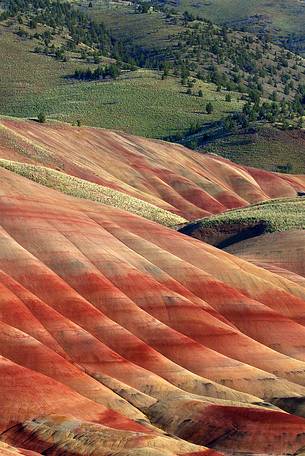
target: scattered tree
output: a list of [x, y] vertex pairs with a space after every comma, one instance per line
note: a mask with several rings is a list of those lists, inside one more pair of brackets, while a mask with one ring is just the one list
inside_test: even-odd
[[231, 102], [232, 100], [231, 95], [230, 94], [226, 94], [225, 101], [227, 102]]
[[210, 102], [208, 102], [206, 106], [206, 110], [207, 114], [212, 114], [214, 110], [213, 104]]

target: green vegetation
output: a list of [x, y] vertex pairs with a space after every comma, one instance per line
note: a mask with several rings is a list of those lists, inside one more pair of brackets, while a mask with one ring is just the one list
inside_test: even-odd
[[260, 224], [264, 224], [264, 232], [287, 231], [297, 229], [305, 229], [305, 202], [303, 197], [298, 198], [292, 198], [276, 199], [239, 209], [228, 211], [224, 213], [203, 219], [200, 223], [200, 228], [214, 228], [221, 231], [225, 226], [232, 225], [236, 225], [240, 229], [243, 227], [252, 226], [256, 223]]
[[[131, 5], [124, 6], [118, 2], [116, 6], [106, 8], [106, 2], [95, 2], [93, 9], [95, 16], [102, 17], [116, 38], [133, 43], [139, 43], [147, 49], [161, 52], [166, 65], [185, 82], [189, 76], [194, 76], [207, 82], [213, 82], [221, 87], [249, 94], [251, 101], [257, 101], [258, 96], [274, 101], [275, 93], [278, 102], [284, 97], [288, 102], [298, 93], [298, 86], [305, 82], [304, 73], [304, 59], [272, 44], [267, 35], [259, 37], [253, 34], [233, 30], [216, 24], [188, 12], [179, 13], [173, 8], [162, 7], [151, 15], [146, 15], [144, 28], [142, 16], [133, 13]], [[150, 21], [156, 25], [155, 30], [146, 31]], [[116, 17], [117, 25], [113, 24], [112, 17]]]
[[[132, 12], [131, 6], [124, 6], [118, 2], [116, 7], [106, 6], [105, 2], [95, 2], [94, 13], [100, 10], [100, 15], [105, 14], [107, 26], [111, 26], [113, 35], [123, 40], [128, 38], [124, 35], [125, 26], [131, 34], [128, 40], [132, 43], [140, 41], [149, 49], [162, 55], [163, 60], [159, 65], [164, 70], [162, 80], [170, 74], [180, 78], [182, 85], [187, 86], [187, 95], [194, 95], [193, 80], [216, 83], [218, 92], [223, 94], [225, 102], [230, 102], [232, 91], [239, 92], [241, 99], [247, 101], [242, 113], [234, 112], [223, 119], [222, 129], [225, 134], [244, 128], [257, 121], [261, 121], [280, 124], [284, 128], [301, 128], [303, 124], [302, 117], [305, 112], [305, 64], [302, 58], [272, 43], [265, 34], [260, 37], [253, 34], [233, 30], [226, 27], [216, 25], [208, 20], [202, 19], [186, 11], [182, 14], [173, 9], [159, 6], [159, 10], [146, 17], [145, 23], [158, 21], [158, 31], [146, 33], [142, 26], [142, 17]], [[196, 129], [196, 137], [183, 138], [190, 147], [199, 147], [207, 137], [207, 132], [202, 123], [202, 139], [199, 134], [200, 128]], [[112, 13], [118, 19], [119, 29], [111, 21]], [[129, 29], [132, 22], [136, 33]], [[167, 40], [163, 37], [166, 29]], [[169, 139], [179, 140], [178, 136]]]
[[188, 10], [196, 15], [198, 14], [219, 24], [228, 24], [237, 28], [261, 33], [267, 33], [277, 41], [289, 46], [292, 50], [305, 51], [305, 36], [304, 32], [305, 10], [303, 2], [299, 0], [279, 0], [275, 1], [263, 0], [232, 0], [228, 1], [220, 0], [204, 1], [178, 0], [174, 4], [171, 0], [166, 2], [172, 9], [173, 5], [178, 10], [183, 11]]
[[97, 21], [102, 21], [111, 32], [113, 36], [123, 42], [128, 42], [135, 43], [142, 48], [150, 50], [164, 50], [170, 43], [168, 38], [175, 35], [183, 30], [183, 25], [175, 18], [171, 17], [165, 12], [159, 9], [150, 14], [137, 14], [135, 11], [136, 1], [134, 5], [128, 2], [114, 1], [110, 3], [106, 0], [102, 0], [93, 2], [93, 8], [87, 8], [87, 2], [81, 0], [82, 10], [86, 12]]
[[[136, 65], [154, 68], [156, 60], [153, 55], [140, 47], [136, 43], [128, 45], [113, 37], [102, 21], [97, 21], [90, 17], [86, 11], [81, 11], [73, 2], [46, 0], [0, 0], [4, 10], [0, 14], [0, 21], [6, 24], [15, 24], [15, 32], [20, 38], [30, 40], [35, 44], [34, 52], [52, 57], [57, 60], [66, 61], [70, 59], [84, 61], [90, 64], [99, 64], [103, 58], [109, 58], [117, 62], [119, 69], [123, 61], [125, 70]], [[107, 71], [107, 76], [111, 77], [111, 72]], [[136, 3], [143, 9], [142, 3]]]
[[7, 64], [0, 74], [0, 102], [2, 114], [25, 117], [37, 117], [37, 113], [44, 113], [47, 118], [108, 128], [120, 129], [135, 134], [183, 142], [197, 149], [215, 136], [231, 135], [260, 121], [276, 124], [286, 129], [302, 127], [305, 110], [305, 64], [302, 58], [274, 45], [266, 38], [216, 25], [208, 20], [155, 3], [136, 0], [130, 2], [95, 0], [89, 3], [84, 0], [76, 1], [8, 0], [1, 3], [5, 7], [0, 25], [0, 55]]
[[40, 166], [0, 159], [0, 166], [25, 177], [33, 181], [71, 196], [95, 201], [110, 206], [122, 209], [167, 226], [171, 226], [185, 222], [185, 219], [177, 215], [119, 191], [83, 180], [52, 169]]
[[213, 104], [210, 102], [208, 102], [206, 106], [206, 110], [207, 114], [212, 114], [214, 109]]
[[[47, 55], [52, 55], [59, 60], [64, 60], [66, 51], [80, 53], [82, 49], [81, 44], [87, 47], [96, 50], [94, 56], [105, 55], [119, 55], [120, 51], [120, 45], [113, 40], [110, 34], [102, 23], [96, 23], [85, 14], [73, 7], [71, 3], [62, 1], [40, 0], [7, 0], [3, 3], [5, 8], [0, 17], [1, 21], [5, 21], [12, 18], [17, 20], [19, 25], [17, 33], [22, 38], [34, 39], [43, 46], [43, 52]], [[60, 46], [55, 46], [54, 40], [59, 36], [64, 39]], [[40, 30], [42, 24], [44, 29]]]
[[238, 131], [226, 136], [206, 144], [202, 150], [204, 152], [215, 153], [242, 165], [251, 166], [265, 169], [269, 171], [276, 171], [283, 172], [284, 168], [290, 165], [290, 172], [298, 174], [305, 174], [305, 168], [304, 152], [305, 148], [305, 130], [284, 130], [267, 125], [259, 125], [254, 128]]
[[274, 45], [265, 38], [261, 38], [252, 34], [234, 31], [226, 27], [220, 27], [206, 20], [199, 20], [192, 15], [188, 14], [181, 17], [184, 22], [183, 30], [177, 35], [172, 37], [172, 44], [167, 56], [172, 59], [174, 71], [180, 72], [181, 78], [196, 74], [198, 78], [209, 82], [213, 82], [218, 86], [248, 94], [251, 101], [257, 101], [257, 97], [263, 97], [272, 101], [280, 100], [283, 95], [295, 96], [298, 92], [298, 86], [305, 81], [303, 73], [305, 67], [303, 59], [286, 50]]
[[[1, 62], [5, 62], [5, 65], [1, 65], [0, 78], [0, 99], [1, 113], [6, 114], [13, 111], [17, 113], [20, 108], [20, 116], [27, 115], [21, 108], [23, 103], [23, 99], [30, 96], [39, 99], [46, 91], [54, 88], [67, 86], [67, 82], [64, 77], [65, 75], [73, 72], [76, 66], [71, 62], [65, 62], [57, 61], [43, 55], [35, 54], [32, 50], [32, 43], [21, 39], [12, 33], [12, 28], [0, 24], [0, 56]], [[37, 113], [41, 111], [37, 102], [35, 108], [28, 114], [36, 117]]]
[[[214, 85], [196, 82], [195, 87], [197, 91], [202, 87], [203, 97], [191, 96], [186, 95], [186, 87], [182, 87], [177, 79], [169, 77], [162, 81], [159, 72], [148, 70], [139, 70], [124, 74], [114, 81], [94, 82], [75, 82], [65, 78], [65, 74], [74, 72], [73, 61], [63, 62], [31, 52], [30, 44], [6, 31], [0, 26], [0, 59], [7, 64], [0, 69], [0, 98], [1, 114], [19, 117], [36, 118], [39, 112], [43, 112], [49, 118], [74, 123], [80, 121], [82, 125], [86, 125], [123, 130], [132, 133], [152, 137], [162, 138], [174, 135], [183, 136], [192, 125], [200, 125], [208, 120], [216, 120], [234, 110], [241, 110], [243, 102], [239, 101], [236, 94], [232, 94], [233, 103], [223, 103], [223, 96], [216, 92]], [[206, 103], [213, 100], [214, 112], [210, 117], [205, 112]], [[83, 69], [87, 69], [87, 64], [83, 63]]]
[[[302, 127], [302, 117], [305, 113], [305, 67], [304, 60], [288, 51], [271, 44], [267, 39], [263, 39], [251, 34], [233, 31], [225, 27], [219, 27], [209, 21], [199, 19], [189, 13], [185, 12], [182, 16], [184, 23], [184, 28], [182, 32], [172, 38], [172, 46], [167, 48], [166, 58], [173, 69], [173, 73], [180, 76], [182, 84], [187, 84], [191, 91], [192, 85], [192, 77], [216, 84], [219, 93], [223, 90], [240, 92], [246, 103], [242, 113], [234, 113], [224, 120], [223, 126], [225, 131], [231, 132], [235, 129], [247, 126], [257, 120], [261, 120], [273, 123], [278, 122], [286, 128], [292, 125], [296, 128]], [[231, 94], [226, 93], [224, 98], [226, 102], [230, 102]]]
[[94, 81], [101, 80], [109, 78], [112, 79], [117, 79], [120, 74], [121, 65], [117, 64], [111, 64], [103, 67], [98, 65], [93, 71], [89, 67], [85, 70], [76, 69], [74, 73], [73, 77], [78, 80], [85, 80]]

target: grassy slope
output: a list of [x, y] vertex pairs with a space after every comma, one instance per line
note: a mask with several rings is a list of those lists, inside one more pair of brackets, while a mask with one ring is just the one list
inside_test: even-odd
[[49, 168], [1, 159], [0, 160], [0, 167], [10, 170], [40, 184], [57, 190], [74, 197], [86, 199], [102, 203], [110, 206], [119, 208], [167, 226], [170, 226], [185, 222], [185, 219], [177, 215], [131, 196], [125, 194], [119, 191], [115, 190], [77, 178]]
[[276, 171], [278, 166], [291, 163], [293, 172], [298, 174], [305, 173], [304, 149], [305, 145], [305, 130], [291, 130], [283, 131], [267, 125], [258, 128], [257, 133], [246, 134], [240, 133], [224, 138], [215, 141], [204, 148], [204, 151], [213, 152], [224, 157], [244, 165], [257, 167], [272, 171]]
[[92, 16], [95, 20], [104, 22], [109, 30], [111, 30], [112, 34], [120, 39], [134, 42], [141, 46], [156, 49], [166, 47], [169, 43], [169, 35], [177, 34], [183, 30], [180, 24], [174, 25], [165, 19], [165, 14], [157, 11], [149, 14], [134, 14], [134, 7], [127, 5], [117, 5], [114, 7], [108, 7], [102, 2], [93, 4], [93, 8], [84, 8], [85, 11]]
[[[216, 93], [214, 85], [200, 83], [204, 93], [204, 98], [186, 95], [185, 90], [177, 80], [172, 78], [162, 81], [156, 72], [145, 70], [137, 71], [112, 82], [69, 82], [64, 76], [72, 73], [76, 66], [75, 62], [60, 63], [51, 58], [35, 54], [30, 51], [30, 43], [23, 41], [0, 26], [0, 59], [8, 64], [1, 67], [0, 78], [0, 98], [1, 114], [22, 117], [33, 117], [43, 110], [50, 118], [74, 123], [78, 118], [85, 124], [95, 126], [120, 129], [132, 133], [152, 137], [161, 137], [185, 132], [191, 124], [218, 119], [225, 113], [238, 108], [242, 104], [235, 99], [232, 103], [224, 103], [224, 95]], [[205, 114], [206, 103], [211, 100], [214, 104], [215, 110], [212, 116]]]
[[[206, 73], [212, 64], [216, 65], [220, 71], [225, 73], [232, 81], [232, 71], [236, 73], [232, 63], [232, 54], [240, 54], [240, 49], [250, 57], [251, 52], [259, 51], [260, 56], [256, 58], [257, 69], [265, 69], [273, 66], [277, 67], [277, 57], [281, 50], [277, 45], [270, 45], [268, 50], [264, 49], [262, 43], [258, 40], [254, 40], [249, 49], [243, 41], [249, 35], [239, 32], [232, 32], [228, 36], [229, 40], [222, 42], [221, 32], [218, 36], [219, 31], [216, 26], [211, 35], [217, 43], [221, 42], [223, 51], [221, 64], [219, 64], [217, 55], [211, 51], [213, 44], [199, 45], [189, 44], [189, 34], [208, 35], [211, 31], [209, 25], [197, 22], [191, 23], [186, 27], [181, 20], [181, 15], [167, 17], [164, 13], [156, 12], [149, 14], [134, 14], [134, 8], [126, 4], [114, 3], [110, 7], [103, 1], [93, 2], [93, 7], [88, 9], [84, 3], [83, 8], [86, 12], [91, 14], [94, 19], [103, 21], [111, 31], [113, 36], [158, 52], [158, 48], [177, 50], [177, 43], [180, 42], [179, 57], [194, 65], [193, 76], [198, 72]], [[264, 77], [260, 76], [259, 80], [263, 88], [263, 96], [268, 98], [275, 89], [279, 100], [283, 98], [289, 99], [290, 97], [284, 94], [285, 83], [281, 80], [282, 72], [291, 76], [293, 83], [297, 86], [296, 82], [305, 83], [304, 72], [304, 62], [298, 60], [291, 55], [287, 68], [283, 66], [281, 71], [276, 71], [272, 75], [267, 71]], [[239, 74], [243, 84], [248, 86], [248, 76], [253, 76], [252, 71], [243, 73], [245, 67], [240, 67]], [[290, 94], [293, 98], [294, 90], [290, 89]], [[175, 17], [177, 23], [172, 22]]]
[[305, 203], [303, 198], [286, 198], [284, 199], [276, 199], [239, 209], [227, 211], [227, 212], [204, 219], [199, 223], [202, 228], [211, 228], [220, 229], [228, 225], [248, 226], [246, 225], [253, 222], [265, 222], [266, 225], [265, 232], [285, 231], [295, 229], [305, 229]]
[[242, 20], [248, 17], [256, 14], [263, 15], [267, 15], [272, 24], [273, 30], [280, 35], [290, 33], [304, 34], [304, 29], [305, 7], [302, 1], [298, 0], [281, 0], [277, 1], [259, 0], [212, 0], [208, 1], [202, 0], [182, 0], [178, 3], [181, 10], [188, 9], [200, 14], [216, 22], [221, 23]]

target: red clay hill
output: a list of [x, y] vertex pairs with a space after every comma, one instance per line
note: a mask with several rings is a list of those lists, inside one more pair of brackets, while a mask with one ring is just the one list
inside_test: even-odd
[[201, 154], [189, 150], [179, 145], [132, 136], [118, 132], [92, 128], [78, 128], [56, 123], [42, 125], [38, 123], [7, 119], [0, 119], [0, 158], [46, 166], [83, 179], [124, 192], [181, 216], [188, 220], [192, 220], [233, 208], [240, 207], [277, 197], [291, 197], [296, 195], [298, 191], [305, 191], [305, 177], [282, 175], [256, 169], [243, 167], [215, 155]]
[[[36, 183], [7, 169], [0, 168], [0, 455], [137, 456], [291, 455], [301, 453], [305, 445], [305, 289], [302, 267], [293, 271], [291, 277], [248, 260], [249, 251], [244, 259], [125, 211], [87, 200], [75, 198]], [[4, 120], [1, 143], [1, 156], [6, 159], [47, 165], [96, 182], [102, 182], [191, 217], [192, 211], [209, 212], [274, 196], [275, 184], [269, 185], [267, 174], [241, 168], [216, 157], [197, 155], [178, 146], [131, 137], [112, 132]], [[279, 196], [290, 195], [304, 185], [304, 179], [268, 175], [277, 183]], [[193, 192], [198, 198], [192, 201]]]

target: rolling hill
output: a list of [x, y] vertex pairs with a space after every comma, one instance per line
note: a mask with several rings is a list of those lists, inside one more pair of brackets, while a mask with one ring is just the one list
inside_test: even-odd
[[305, 274], [304, 249], [304, 230], [289, 230], [282, 232], [277, 232], [269, 233], [247, 241], [240, 242], [229, 247], [226, 250], [244, 258], [256, 264], [263, 265], [264, 268], [273, 270], [278, 274], [282, 274], [294, 280], [304, 283], [303, 277]]
[[[263, 248], [270, 253], [269, 261], [262, 258], [259, 266], [247, 251], [244, 258], [226, 252], [117, 207], [66, 193], [68, 189], [52, 188], [52, 179], [67, 172], [67, 182], [81, 180], [116, 189], [169, 208], [174, 213], [181, 211], [179, 195], [193, 194], [195, 185], [205, 191], [205, 212], [213, 209], [208, 198], [227, 194], [226, 204], [245, 205], [250, 201], [271, 198], [276, 191], [288, 197], [304, 186], [304, 177], [292, 177], [257, 171], [254, 179], [252, 171], [213, 156], [202, 156], [179, 146], [97, 129], [78, 128], [57, 124], [44, 125], [10, 119], [1, 119], [0, 162], [0, 374], [1, 379], [0, 454], [46, 455], [149, 456], [199, 456], [272, 454], [281, 456], [300, 452], [305, 446], [305, 370], [304, 337], [305, 290], [302, 264], [296, 269], [288, 262], [279, 266], [274, 250], [265, 243]], [[50, 171], [51, 181], [39, 183], [41, 167]], [[304, 241], [303, 231], [297, 231], [296, 243]], [[175, 200], [167, 201], [175, 189]]]
[[0, 0], [0, 456], [305, 456], [305, 174], [304, 155], [305, 87], [305, 0], [159, 0]]
[[[303, 158], [305, 93], [304, 59], [273, 43], [269, 37], [223, 26], [220, 17], [214, 17], [215, 23], [192, 13], [182, 13], [183, 3], [176, 9], [164, 4], [154, 4], [151, 12], [140, 13], [141, 2], [60, 2], [45, 1], [43, 6], [39, 0], [10, 1], [0, 3], [0, 58], [7, 63], [2, 66], [0, 74], [0, 115], [35, 118], [41, 115], [53, 120], [68, 122], [73, 125], [85, 125], [121, 130], [126, 133], [178, 142], [191, 148], [217, 154], [243, 165], [278, 171], [301, 173], [305, 171]], [[177, 208], [176, 215], [189, 220], [234, 207], [263, 200], [267, 195], [242, 202], [238, 194], [235, 203], [207, 201], [201, 187], [190, 196], [185, 194], [188, 190], [178, 189], [179, 195], [168, 193], [168, 187], [164, 184], [158, 195], [168, 203], [167, 207], [146, 196], [145, 201], [166, 210], [172, 205]], [[92, 79], [94, 72], [109, 65], [117, 65], [118, 75], [111, 77], [103, 75]], [[243, 13], [250, 14], [249, 8], [262, 8], [261, 2], [248, 2]], [[201, 6], [216, 13], [221, 11], [215, 2]], [[231, 4], [232, 15], [240, 5], [239, 1]], [[276, 5], [270, 4], [265, 7], [278, 10]], [[138, 192], [133, 190], [130, 196], [139, 197]], [[292, 12], [292, 1], [285, 5]]]
[[[176, 144], [132, 136], [119, 132], [84, 127], [80, 128], [58, 123], [44, 125], [37, 122], [3, 118], [0, 122], [0, 158], [30, 165], [47, 167], [83, 180], [74, 182], [74, 190], [64, 189], [67, 194], [78, 195], [84, 180], [121, 192], [188, 220], [192, 220], [229, 209], [245, 206], [274, 198], [296, 196], [298, 191], [305, 191], [305, 184], [303, 179], [287, 175], [282, 175], [240, 166], [214, 155], [200, 154]], [[62, 176], [58, 174], [46, 177], [28, 166], [19, 166], [1, 161], [3, 165], [50, 187], [63, 186]], [[93, 192], [92, 187], [87, 186], [87, 193]]]

